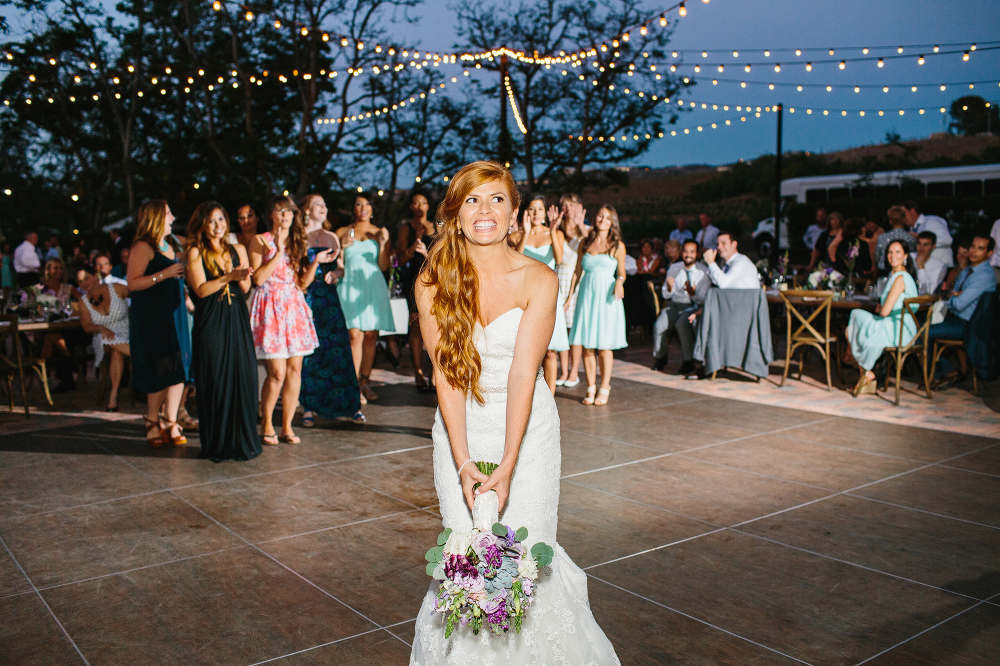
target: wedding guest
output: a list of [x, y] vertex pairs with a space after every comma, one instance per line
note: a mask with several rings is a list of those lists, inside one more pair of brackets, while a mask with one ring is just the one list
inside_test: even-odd
[[412, 217], [401, 225], [396, 239], [396, 255], [400, 273], [400, 282], [408, 307], [408, 335], [416, 389], [421, 393], [431, 392], [432, 388], [423, 373], [423, 343], [418, 319], [416, 302], [414, 296], [414, 285], [430, 249], [437, 236], [437, 226], [427, 217], [430, 206], [427, 198], [422, 192], [414, 191], [410, 196], [409, 207]]
[[[570, 296], [579, 288], [579, 296], [573, 324], [569, 338], [572, 345], [579, 345], [585, 350], [583, 360], [588, 389], [583, 405], [604, 405], [608, 402], [613, 361], [613, 350], [627, 347], [623, 302], [625, 274], [625, 247], [623, 243], [616, 210], [611, 205], [604, 205], [598, 211], [593, 228], [580, 245], [579, 257], [570, 290]], [[600, 358], [601, 385], [599, 391], [596, 384], [598, 354]]]
[[117, 278], [126, 279], [127, 273], [127, 267], [130, 254], [131, 244], [123, 244], [120, 249], [118, 255], [120, 262], [112, 267], [111, 275]]
[[812, 248], [812, 252], [808, 271], [813, 271], [821, 262], [825, 263], [829, 261], [829, 245], [839, 232], [843, 225], [843, 218], [839, 212], [834, 211], [828, 214], [826, 221], [827, 227], [820, 234], [816, 243]]
[[681, 261], [671, 265], [667, 271], [667, 276], [661, 290], [664, 300], [664, 304], [653, 328], [653, 370], [662, 370], [666, 365], [668, 353], [668, 341], [670, 332], [676, 329], [682, 350], [682, 365], [679, 373], [686, 375], [694, 370], [694, 346], [695, 334], [693, 323], [689, 318], [704, 302], [711, 281], [708, 275], [708, 267], [697, 261], [698, 253], [697, 242], [690, 240], [684, 243]]
[[53, 235], [48, 238], [45, 244], [46, 249], [43, 256], [43, 260], [47, 262], [52, 259], [63, 260], [63, 251], [59, 243], [58, 235]]
[[933, 252], [936, 242], [935, 234], [930, 231], [924, 231], [917, 236], [917, 251], [909, 256], [914, 263], [916, 271], [918, 287], [920, 294], [933, 294], [944, 279], [949, 269], [933, 256]]
[[827, 212], [825, 208], [821, 207], [816, 210], [814, 223], [810, 224], [803, 236], [803, 240], [805, 247], [810, 249], [814, 248], [821, 234], [827, 227]]
[[[521, 253], [539, 261], [554, 269], [563, 259], [565, 236], [559, 228], [560, 220], [546, 224], [546, 214], [545, 199], [543, 195], [535, 195], [530, 201], [523, 215], [522, 231], [517, 247]], [[558, 378], [558, 353], [569, 351], [569, 344], [564, 310], [557, 302], [555, 326], [543, 362], [544, 379], [554, 396]]]
[[0, 252], [0, 289], [2, 289], [5, 297], [8, 291], [14, 290], [18, 287], [17, 278], [14, 268], [12, 252], [9, 244], [4, 243]]
[[82, 292], [79, 302], [84, 306], [79, 308], [80, 322], [83, 330], [99, 337], [104, 352], [109, 354], [108, 370], [110, 383], [110, 391], [107, 412], [116, 412], [118, 408], [118, 394], [124, 368], [124, 358], [130, 355], [129, 313], [127, 303], [128, 291], [127, 284], [103, 282], [95, 269], [85, 265], [78, 272], [76, 276], [78, 286]]
[[127, 280], [112, 275], [112, 265], [109, 257], [105, 254], [101, 254], [96, 257], [93, 266], [101, 282], [105, 284], [116, 284], [127, 285]]
[[717, 247], [718, 238], [720, 231], [718, 227], [714, 226], [711, 222], [711, 217], [706, 213], [700, 213], [699, 218], [701, 228], [694, 237], [699, 246], [705, 250], [710, 249], [715, 250]]
[[694, 234], [686, 228], [687, 222], [687, 218], [682, 215], [677, 215], [675, 218], [676, 229], [672, 230], [669, 235], [669, 240], [682, 244], [688, 240], [693, 240]]
[[[551, 205], [547, 215], [550, 226], [557, 223], [563, 231], [565, 239], [562, 262], [558, 263], [556, 269], [559, 285], [558, 303], [565, 304], [565, 317], [568, 327], [574, 322], [577, 292], [570, 293], [570, 287], [578, 262], [578, 251], [580, 244], [589, 232], [590, 228], [586, 221], [586, 213], [579, 195], [571, 192], [561, 196], [559, 209]], [[556, 386], [574, 387], [580, 383], [578, 376], [583, 350], [579, 345], [571, 345], [569, 352], [559, 352], [560, 375], [556, 382]]]
[[683, 243], [675, 240], [668, 240], [664, 246], [664, 265], [668, 267], [671, 266], [681, 260]]
[[317, 194], [308, 194], [299, 203], [305, 214], [305, 226], [308, 248], [307, 258], [311, 263], [320, 252], [328, 251], [327, 259], [316, 264], [316, 275], [306, 292], [306, 301], [312, 311], [319, 347], [303, 361], [301, 397], [304, 412], [302, 422], [305, 427], [314, 426], [315, 413], [329, 419], [348, 417], [357, 423], [365, 423], [365, 416], [361, 411], [359, 387], [351, 349], [348, 330], [337, 291], [337, 283], [343, 274], [343, 263], [340, 243], [328, 219], [328, 209], [323, 197]]
[[951, 267], [953, 259], [951, 248], [953, 241], [947, 222], [942, 218], [932, 215], [926, 215], [921, 212], [919, 207], [913, 200], [902, 203], [906, 218], [906, 225], [914, 237], [925, 231], [932, 231], [937, 239], [937, 246], [931, 255], [947, 267]]
[[[994, 268], [996, 275], [998, 284], [1000, 284], [1000, 247], [996, 247], [990, 257], [990, 263]], [[992, 226], [990, 233], [990, 237], [994, 239], [994, 245], [1000, 244], [1000, 219], [997, 219]]]
[[869, 211], [863, 228], [859, 237], [866, 245], [869, 255], [873, 276], [874, 274], [874, 269], [877, 264], [876, 246], [879, 236], [886, 232], [877, 224], [877, 212]]
[[[129, 337], [134, 387], [147, 395], [146, 437], [152, 447], [157, 447], [167, 444], [182, 445], [188, 442], [176, 420], [185, 382], [190, 376], [191, 351], [189, 345], [188, 317], [185, 294], [184, 265], [179, 260], [179, 252], [165, 240], [171, 232], [171, 226], [175, 218], [164, 200], [151, 200], [140, 206], [137, 216], [138, 225], [129, 256], [127, 279], [131, 301], [129, 309]], [[161, 406], [164, 413], [164, 423], [160, 421]]]
[[856, 276], [868, 273], [871, 269], [870, 255], [867, 245], [861, 239], [864, 223], [862, 218], [855, 217], [847, 220], [830, 243], [828, 247], [828, 256], [830, 260], [830, 265], [836, 270], [846, 276], [852, 273]]
[[[729, 232], [721, 232], [718, 237], [718, 251], [711, 249], [706, 249], [703, 255], [703, 260], [708, 267], [708, 271], [711, 282], [720, 288], [737, 289], [760, 289], [760, 280], [756, 267], [749, 258], [738, 252], [738, 243]], [[724, 267], [720, 268], [715, 262], [717, 255], [723, 259]]]
[[[292, 199], [286, 196], [275, 196], [270, 201], [268, 215], [272, 229], [255, 237], [249, 250], [253, 281], [258, 287], [251, 305], [250, 317], [256, 357], [265, 361], [267, 374], [262, 393], [262, 442], [267, 445], [277, 445], [279, 441], [295, 445], [301, 441], [291, 428], [299, 399], [303, 358], [313, 353], [318, 344], [312, 313], [302, 293], [313, 282], [318, 264], [329, 259], [330, 251], [318, 252], [312, 262], [307, 263], [307, 237], [299, 210]], [[282, 400], [282, 427], [280, 436], [274, 431], [273, 414], [279, 395]]]
[[[969, 265], [958, 275], [953, 289], [948, 296], [947, 305], [948, 311], [943, 322], [929, 326], [929, 338], [933, 340], [940, 339], [963, 340], [970, 320], [975, 312], [979, 298], [983, 293], [994, 292], [997, 288], [995, 274], [988, 260], [996, 247], [995, 240], [985, 234], [975, 236], [970, 244], [968, 253]], [[932, 386], [937, 390], [943, 390], [960, 381], [967, 375], [968, 369], [967, 359], [964, 353], [959, 353], [959, 369], [953, 369], [948, 359], [942, 357], [940, 361], [940, 373]]]
[[218, 462], [225, 460], [250, 460], [262, 453], [261, 440], [256, 428], [258, 405], [256, 361], [249, 315], [245, 299], [251, 283], [251, 270], [246, 248], [242, 244], [230, 245], [228, 215], [219, 203], [208, 201], [197, 206], [188, 223], [186, 262], [188, 284], [195, 307], [193, 331], [193, 372], [196, 388], [201, 450], [199, 457]]
[[17, 277], [18, 286], [23, 289], [38, 283], [40, 279], [40, 273], [42, 261], [36, 249], [38, 242], [38, 233], [29, 230], [24, 236], [23, 242], [14, 250], [13, 267]]
[[343, 248], [345, 273], [337, 288], [349, 332], [353, 360], [360, 387], [362, 405], [379, 398], [371, 388], [369, 377], [373, 366], [376, 344], [379, 330], [393, 330], [394, 326], [387, 285], [382, 272], [389, 269], [391, 248], [388, 229], [375, 225], [372, 221], [374, 210], [371, 195], [357, 195], [353, 206], [354, 218], [351, 224], [338, 230], [337, 235]]
[[[237, 229], [230, 236], [229, 242], [232, 244], [238, 243], [246, 248], [250, 247], [254, 237], [267, 231], [266, 226], [254, 206], [250, 204], [244, 204], [237, 209]], [[253, 288], [251, 279], [251, 289]]]
[[654, 252], [652, 239], [647, 238], [640, 239], [640, 255], [637, 259], [637, 274], [646, 275], [654, 275], [658, 273], [663, 261], [663, 257]]
[[877, 385], [874, 370], [874, 366], [886, 348], [898, 344], [902, 326], [904, 342], [910, 340], [916, 332], [916, 324], [911, 317], [903, 315], [903, 300], [918, 296], [918, 289], [912, 273], [912, 264], [902, 241], [890, 241], [887, 248], [885, 260], [891, 271], [880, 298], [881, 307], [876, 315], [861, 309], [852, 310], [845, 333], [854, 359], [861, 371], [861, 375], [852, 392], [854, 397], [864, 394], [875, 394]]
[[887, 248], [890, 243], [897, 240], [903, 243], [906, 253], [910, 254], [916, 251], [915, 237], [906, 230], [907, 212], [902, 206], [893, 206], [887, 212], [888, 219], [891, 228], [879, 236], [876, 245], [876, 256], [878, 260], [877, 269], [878, 274], [883, 274], [888, 270], [888, 266], [885, 262]]
[[969, 267], [969, 255], [970, 241], [966, 240], [960, 240], [954, 247], [955, 257], [954, 261], [955, 265], [948, 270], [945, 278], [941, 286], [941, 292], [946, 293], [951, 292], [957, 278], [965, 268]]
[[[62, 393], [73, 391], [76, 387], [68, 339], [76, 337], [73, 332], [48, 332], [43, 335], [40, 356], [49, 363], [55, 373], [58, 383], [53, 392]], [[50, 259], [45, 262], [42, 281], [39, 286], [42, 294], [54, 297], [57, 302], [56, 308], [61, 312], [68, 312], [73, 294], [73, 287], [66, 281], [65, 266], [61, 259]]]

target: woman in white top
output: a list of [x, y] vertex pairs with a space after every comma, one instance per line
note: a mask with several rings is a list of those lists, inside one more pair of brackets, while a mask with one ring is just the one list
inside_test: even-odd
[[[558, 302], [565, 305], [565, 319], [568, 328], [574, 319], [577, 294], [570, 294], [570, 287], [578, 260], [578, 249], [582, 240], [589, 232], [585, 217], [586, 211], [579, 196], [573, 192], [562, 196], [560, 200], [560, 207], [550, 206], [548, 210], [548, 218], [550, 226], [562, 227], [564, 233], [563, 256], [556, 268], [559, 284]], [[556, 386], [574, 387], [579, 384], [579, 371], [583, 350], [581, 346], [570, 345], [570, 352], [559, 352], [561, 370], [560, 375], [556, 382]]]
[[124, 357], [130, 356], [127, 296], [128, 298], [128, 287], [120, 283], [106, 284], [102, 283], [95, 269], [85, 264], [77, 271], [76, 278], [81, 292], [79, 300], [82, 306], [79, 311], [81, 325], [84, 331], [101, 335], [102, 342], [109, 359], [110, 392], [107, 412], [117, 412], [117, 401], [124, 365]]

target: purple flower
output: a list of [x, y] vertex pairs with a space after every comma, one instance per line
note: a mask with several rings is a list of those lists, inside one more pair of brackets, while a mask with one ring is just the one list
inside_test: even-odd
[[853, 244], [847, 251], [846, 256], [849, 259], [856, 259], [859, 254], [859, 247], [857, 244]]
[[475, 552], [480, 555], [488, 548], [496, 545], [498, 541], [498, 537], [491, 533], [487, 532], [483, 532], [476, 536], [472, 541], [472, 546]]
[[446, 576], [450, 579], [457, 582], [456, 578], [460, 577], [479, 576], [478, 568], [470, 561], [468, 557], [461, 555], [449, 555], [445, 557], [444, 567]]

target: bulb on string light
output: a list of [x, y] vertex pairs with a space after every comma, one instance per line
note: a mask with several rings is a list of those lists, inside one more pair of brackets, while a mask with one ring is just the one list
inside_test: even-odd
[[884, 62], [882, 58], [879, 58], [877, 62], [877, 67], [881, 68], [884, 67]]
[[869, 49], [866, 47], [862, 49], [862, 53], [865, 55], [867, 55], [869, 53]]
[[702, 57], [705, 58], [709, 57], [708, 56], [707, 50], [702, 52]]
[[770, 57], [770, 52], [769, 50], [765, 50], [764, 53], [765, 57]]
[[964, 51], [963, 54], [962, 60], [964, 61], [968, 61], [970, 57], [969, 51]]
[[254, 19], [254, 15], [252, 12], [248, 11], [245, 15], [245, 20], [249, 22], [253, 20]]
[[807, 72], [811, 72], [813, 68], [812, 64], [811, 62], [807, 62], [806, 66], [806, 70]]
[[687, 12], [686, 7], [684, 2], [681, 2], [679, 8], [678, 12], [681, 17], [687, 16]]
[[925, 59], [923, 54], [921, 54], [918, 58], [918, 63], [919, 65], [923, 65], [925, 63]]
[[797, 56], [801, 56], [802, 51], [800, 50], [802, 49], [796, 49], [795, 54]]
[[733, 51], [733, 54], [732, 54], [734, 58], [737, 58], [739, 54], [738, 51]]
[[214, 2], [213, 3], [213, 9], [216, 11], [220, 11], [222, 7], [222, 3], [218, 1]]
[[971, 51], [975, 51], [977, 47], [977, 45], [976, 44], [972, 44], [970, 48]]
[[661, 16], [659, 20], [659, 23], [661, 27], [666, 27], [668, 23], [666, 18], [662, 16]]
[[897, 52], [900, 54], [902, 54], [904, 49], [902, 48], [904, 47], [898, 47]]
[[744, 68], [745, 72], [749, 73], [751, 71], [751, 67], [748, 63]]
[[844, 70], [846, 67], [846, 61], [842, 60], [839, 64], [839, 69]]
[[829, 51], [829, 55], [832, 56], [833, 56], [835, 52], [834, 49], [830, 49]]

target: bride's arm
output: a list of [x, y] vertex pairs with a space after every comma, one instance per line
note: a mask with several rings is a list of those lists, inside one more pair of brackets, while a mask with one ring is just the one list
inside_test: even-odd
[[512, 363], [508, 378], [505, 443], [503, 456], [498, 467], [479, 491], [484, 492], [495, 489], [502, 509], [507, 501], [512, 476], [531, 412], [537, 374], [552, 335], [555, 323], [555, 309], [558, 292], [558, 279], [553, 271], [544, 266], [537, 266], [525, 275], [525, 289], [528, 302], [519, 324]]
[[433, 376], [441, 415], [447, 430], [456, 468], [458, 468], [463, 494], [471, 511], [474, 501], [473, 484], [487, 482], [487, 477], [479, 471], [474, 462], [468, 462], [471, 458], [468, 447], [466, 423], [466, 397], [464, 392], [451, 386], [440, 371], [437, 356], [437, 345], [440, 335], [436, 319], [431, 310], [436, 289], [423, 283], [422, 278], [418, 278], [414, 286], [419, 315], [420, 328], [426, 349], [433, 365]]

